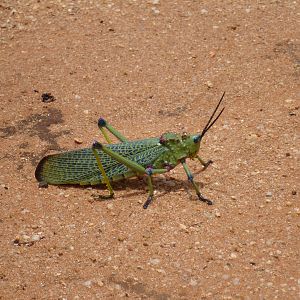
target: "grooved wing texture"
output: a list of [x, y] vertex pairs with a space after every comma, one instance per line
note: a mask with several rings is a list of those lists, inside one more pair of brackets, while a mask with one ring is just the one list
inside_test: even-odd
[[[102, 182], [102, 176], [97, 164], [94, 154], [90, 148], [86, 148], [78, 150], [70, 151], [58, 154], [50, 155], [43, 158], [38, 165], [35, 174], [38, 181], [50, 184], [80, 184], [84, 185], [91, 184], [98, 184]], [[152, 138], [150, 139], [140, 140], [123, 143], [107, 145], [110, 149], [129, 159], [146, 167], [154, 162], [158, 156], [168, 150], [160, 144], [158, 138]], [[100, 150], [97, 150], [106, 173], [112, 181], [135, 175], [132, 171], [122, 164], [118, 162]]]

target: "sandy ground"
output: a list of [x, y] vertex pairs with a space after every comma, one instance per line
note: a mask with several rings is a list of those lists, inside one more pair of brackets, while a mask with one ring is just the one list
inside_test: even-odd
[[[17, 1], [1, 0], [0, 5], [0, 101], [1, 113], [0, 136], [1, 146], [0, 211], [0, 299], [118, 299], [123, 297], [131, 299], [300, 299], [299, 119], [299, 83], [300, 67], [299, 18], [300, 10], [298, 1], [116, 1]], [[188, 161], [204, 195], [214, 200], [213, 207], [198, 201], [181, 166], [155, 179], [155, 200], [146, 211], [141, 207], [147, 197], [146, 184], [140, 178], [114, 183], [115, 200], [94, 202], [93, 195], [106, 193], [104, 187], [51, 186], [47, 189], [39, 189], [34, 174], [37, 163], [44, 155], [70, 149], [89, 147], [94, 139], [101, 139], [97, 124], [98, 116], [103, 116], [125, 136], [134, 139], [158, 136], [167, 131], [197, 133], [202, 129], [223, 91], [226, 91], [224, 114], [202, 142], [201, 155], [215, 163], [202, 173], [200, 163]], [[41, 100], [44, 93], [51, 93], [55, 101], [46, 103]]]

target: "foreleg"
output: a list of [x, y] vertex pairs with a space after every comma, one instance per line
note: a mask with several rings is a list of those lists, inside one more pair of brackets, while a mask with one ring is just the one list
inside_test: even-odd
[[213, 203], [212, 201], [206, 198], [200, 193], [198, 185], [194, 182], [193, 177], [193, 176], [186, 163], [185, 160], [181, 161], [181, 162], [186, 173], [189, 181], [191, 182], [194, 188], [199, 199], [200, 200], [205, 202], [209, 205], [212, 205]]
[[205, 170], [209, 165], [213, 163], [213, 161], [211, 160], [209, 160], [205, 162], [201, 157], [197, 155], [196, 157], [203, 166], [203, 170]]

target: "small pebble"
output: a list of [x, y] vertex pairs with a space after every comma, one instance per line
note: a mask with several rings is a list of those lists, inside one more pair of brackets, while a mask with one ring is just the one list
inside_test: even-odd
[[212, 51], [209, 53], [209, 54], [211, 58], [214, 58], [216, 56], [216, 52]]
[[180, 229], [187, 231], [185, 230], [187, 230], [187, 226], [183, 224], [179, 224]]
[[14, 238], [13, 243], [17, 245], [18, 244], [20, 243], [20, 238], [21, 240], [20, 235], [19, 237], [18, 235]]
[[266, 192], [265, 196], [266, 194], [266, 197], [272, 197], [272, 195], [273, 195], [271, 191], [267, 191], [269, 192]]
[[249, 135], [249, 139], [254, 139], [258, 138], [258, 135], [255, 133], [250, 133]]
[[82, 140], [78, 138], [74, 138], [74, 142], [77, 144], [81, 144], [84, 142]]
[[294, 99], [286, 99], [285, 102], [287, 103], [291, 103], [295, 101]]
[[81, 98], [81, 96], [77, 95], [74, 96], [75, 100], [80, 100]]
[[22, 239], [26, 242], [30, 240], [30, 236], [24, 234], [22, 237]]
[[107, 203], [107, 208], [110, 210], [114, 209], [113, 208], [113, 203], [109, 203], [108, 205]]
[[118, 241], [122, 242], [127, 238], [124, 236], [119, 236], [118, 239]]
[[213, 83], [211, 81], [207, 81], [205, 84], [208, 88], [212, 88], [213, 87]]
[[215, 216], [217, 217], [221, 217], [221, 215], [219, 211], [217, 209], [215, 212]]
[[92, 286], [92, 281], [90, 280], [88, 280], [84, 282], [83, 285], [89, 288]]
[[160, 263], [160, 259], [156, 258], [150, 258], [149, 263], [150, 261], [150, 264], [154, 265], [158, 265]]
[[160, 12], [156, 7], [152, 7], [152, 10], [154, 14], [159, 14]]
[[99, 285], [97, 286], [104, 286], [104, 284], [102, 280], [98, 280], [95, 282]]
[[35, 241], [33, 242], [41, 240], [41, 236], [37, 234], [34, 234], [33, 236], [32, 234], [31, 241]]
[[196, 280], [192, 279], [191, 279], [189, 284], [192, 286], [196, 286], [198, 283]]

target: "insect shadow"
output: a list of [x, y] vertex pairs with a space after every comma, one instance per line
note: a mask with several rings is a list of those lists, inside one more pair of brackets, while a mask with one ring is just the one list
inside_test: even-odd
[[122, 289], [131, 293], [134, 293], [140, 296], [141, 299], [146, 299], [163, 300], [167, 300], [172, 298], [170, 294], [162, 293], [154, 289], [151, 289], [147, 283], [139, 282], [136, 281], [132, 278], [127, 278], [122, 280], [120, 279], [115, 278], [113, 274], [112, 276], [109, 277], [109, 282], [120, 285]]
[[[188, 180], [175, 178], [170, 176], [166, 177], [168, 178], [154, 177], [153, 180], [154, 189], [159, 193], [155, 196], [158, 198], [163, 196], [171, 191], [183, 191], [192, 199], [194, 195], [192, 192], [192, 188]], [[115, 191], [122, 191], [126, 190], [126, 196], [131, 197], [129, 196], [143, 195], [147, 187], [147, 183], [144, 177], [140, 178], [132, 178], [121, 180], [117, 182], [113, 182], [112, 185]], [[92, 193], [91, 196], [97, 200], [104, 201], [111, 200], [110, 198], [106, 198], [107, 192], [107, 188], [104, 184], [80, 186], [82, 185], [57, 185], [57, 187], [63, 190], [68, 190], [71, 188], [83, 190], [89, 189]], [[203, 188], [204, 184], [200, 182], [198, 182], [200, 188]], [[114, 198], [118, 198], [117, 193]]]

